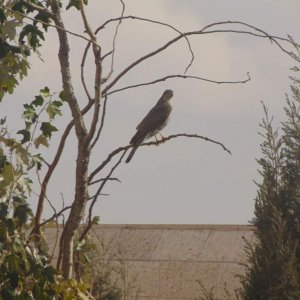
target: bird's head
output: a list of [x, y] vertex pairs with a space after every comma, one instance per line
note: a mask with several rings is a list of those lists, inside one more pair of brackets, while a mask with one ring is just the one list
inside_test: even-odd
[[172, 98], [173, 96], [173, 91], [169, 89], [168, 89], [166, 90], [165, 90], [162, 96], [166, 99], [168, 100]]

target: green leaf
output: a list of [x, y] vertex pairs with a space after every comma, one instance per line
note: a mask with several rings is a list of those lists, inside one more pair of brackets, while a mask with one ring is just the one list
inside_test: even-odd
[[10, 218], [5, 221], [5, 226], [10, 234], [13, 234], [14, 233], [16, 229], [16, 225], [14, 221]]
[[50, 21], [49, 14], [41, 11], [41, 12], [38, 13], [34, 18], [36, 21], [34, 21], [34, 25], [35, 25], [39, 22], [38, 21], [41, 21], [41, 23], [45, 31], [47, 31], [48, 26], [44, 23], [50, 23]]
[[64, 90], [59, 93], [59, 97], [64, 103], [66, 100], [66, 98]]
[[34, 299], [42, 299], [42, 295], [43, 297], [41, 289], [38, 285], [39, 284], [35, 284], [32, 290], [32, 293], [34, 297]]
[[16, 133], [19, 134], [23, 135], [23, 137], [21, 141], [21, 144], [23, 144], [29, 141], [30, 141], [31, 134], [30, 131], [23, 129], [24, 130], [20, 130]]
[[34, 144], [37, 149], [38, 149], [40, 145], [42, 145], [46, 147], [49, 147], [49, 144], [47, 138], [46, 139], [45, 135], [42, 134], [40, 135], [34, 140]]
[[6, 121], [6, 117], [7, 119], [6, 115], [5, 117], [0, 119], [0, 125], [4, 125]]
[[[80, 10], [80, 0], [70, 0], [69, 3], [66, 8], [67, 10], [72, 7], [74, 7], [78, 10]], [[83, 2], [86, 6], [88, 4], [88, 0], [84, 0]]]
[[13, 196], [13, 203], [14, 207], [17, 207], [19, 205], [24, 205], [28, 202], [26, 202], [26, 198], [24, 196], [20, 195], [17, 195]]
[[18, 181], [17, 184], [18, 188], [20, 188], [20, 190], [29, 194], [30, 194], [32, 190], [31, 188], [32, 180], [30, 178], [22, 176]]
[[9, 273], [8, 275], [10, 282], [10, 284], [13, 289], [17, 288], [19, 280], [19, 274], [16, 272], [11, 272], [13, 273]]
[[28, 121], [32, 121], [30, 122], [35, 123], [38, 117], [38, 116], [35, 111], [35, 107], [34, 109], [33, 105], [26, 104], [22, 105], [24, 106], [25, 110], [23, 113], [23, 118]]
[[0, 220], [4, 220], [7, 217], [8, 213], [8, 204], [4, 202], [0, 202]]
[[81, 0], [70, 0], [69, 3], [66, 8], [67, 10], [71, 8], [71, 7], [75, 7], [78, 11], [80, 8], [80, 6], [79, 1]]
[[57, 100], [53, 101], [51, 101], [48, 106], [46, 110], [48, 114], [50, 119], [52, 120], [54, 119], [56, 115], [60, 115], [61, 116], [62, 114], [60, 108], [63, 105], [61, 101]]
[[18, 1], [12, 8], [13, 11], [15, 11], [23, 13], [24, 11], [24, 3], [23, 5], [22, 1]]
[[40, 128], [44, 136], [47, 137], [51, 138], [52, 134], [52, 132], [58, 131], [58, 129], [49, 122], [42, 122], [42, 124]]
[[55, 282], [55, 279], [54, 275], [56, 274], [56, 270], [51, 266], [48, 266], [44, 268], [43, 273], [43, 274], [48, 280], [49, 281], [53, 283]]
[[19, 264], [19, 260], [18, 256], [17, 256], [13, 254], [6, 256], [5, 262], [7, 265], [10, 272], [12, 272], [16, 271], [17, 267], [18, 262]]
[[24, 38], [27, 37], [28, 42], [31, 47], [36, 51], [36, 49], [40, 46], [39, 39], [40, 39], [44, 40], [44, 36], [42, 31], [39, 30], [37, 26], [31, 24], [27, 24], [22, 30], [19, 36], [19, 40], [21, 44], [24, 44]]
[[[32, 159], [28, 168], [28, 170], [34, 167], [35, 166], [36, 166], [38, 171], [39, 170], [41, 169], [43, 160], [42, 159], [40, 154], [39, 154], [32, 156]], [[46, 139], [43, 135], [40, 136], [44, 137]]]
[[13, 181], [14, 177], [14, 170], [12, 165], [8, 164], [1, 169], [0, 176], [0, 198], [5, 196], [8, 188]]
[[15, 143], [11, 148], [11, 150], [15, 150], [15, 153], [17, 157], [20, 161], [26, 165], [28, 165], [30, 161], [29, 159], [30, 157], [30, 153], [25, 149], [24, 149], [20, 143]]
[[14, 217], [19, 224], [21, 225], [25, 225], [28, 220], [29, 217], [32, 216], [32, 212], [30, 208], [29, 209], [28, 204], [24, 204], [22, 205], [18, 205], [15, 209], [14, 213]]
[[0, 9], [0, 23], [3, 24], [6, 19], [6, 17], [5, 13], [3, 9]]
[[99, 225], [100, 217], [99, 216], [95, 216], [94, 218], [93, 216], [92, 223], [94, 225]]
[[36, 96], [35, 95], [35, 100], [33, 101], [32, 102], [33, 105], [37, 107], [38, 106], [39, 106], [43, 105], [44, 101], [44, 98], [40, 95]]
[[18, 20], [14, 19], [10, 20], [7, 20], [9, 21], [5, 22], [1, 30], [2, 32], [1, 31], [2, 36], [7, 36], [7, 38], [11, 41], [13, 41], [15, 39], [16, 35], [16, 30], [19, 25], [20, 27], [20, 22]]
[[50, 90], [47, 86], [45, 87], [44, 88], [40, 90], [41, 95], [45, 98], [51, 97], [50, 96]]

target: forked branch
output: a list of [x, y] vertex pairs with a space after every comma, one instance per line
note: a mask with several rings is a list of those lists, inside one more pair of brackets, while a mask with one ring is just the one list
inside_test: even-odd
[[[201, 139], [215, 144], [220, 146], [225, 151], [230, 154], [231, 154], [231, 152], [224, 144], [220, 142], [204, 136], [196, 134], [191, 134], [183, 133], [179, 134], [170, 135], [166, 137], [161, 141], [153, 141], [144, 143], [139, 146], [149, 146], [158, 145], [172, 139], [180, 137], [193, 138]], [[103, 162], [93, 171], [91, 173], [88, 178], [88, 182], [90, 186], [93, 179], [100, 171], [104, 169], [109, 162], [119, 153], [123, 151], [124, 151], [125, 154], [127, 150], [133, 146], [130, 145], [126, 145], [128, 146], [123, 146], [118, 148], [111, 152]]]
[[[237, 21], [224, 21], [210, 24], [204, 27], [200, 30], [193, 31], [184, 33], [170, 40], [162, 46], [138, 59], [129, 65], [114, 78], [107, 86], [103, 91], [103, 93], [107, 93], [115, 84], [131, 70], [138, 65], [148, 59], [167, 49], [169, 47], [178, 41], [182, 38], [194, 35], [208, 34], [215, 33], [228, 33], [245, 34], [268, 39], [281, 49], [285, 53], [298, 62], [300, 62], [300, 58], [291, 51], [289, 51], [278, 41], [283, 41], [288, 43], [291, 46], [299, 48], [300, 46], [288, 38], [283, 38], [275, 36], [270, 35], [264, 31], [256, 27], [243, 22]], [[224, 25], [229, 25], [227, 24], [240, 25], [244, 26], [253, 30], [253, 32], [249, 31], [237, 30], [222, 30], [218, 29], [209, 31], [207, 29], [215, 26]]]

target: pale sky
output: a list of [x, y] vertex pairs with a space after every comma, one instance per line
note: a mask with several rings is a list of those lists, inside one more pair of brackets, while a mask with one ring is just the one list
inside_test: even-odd
[[[106, 127], [92, 158], [91, 170], [98, 166], [113, 149], [128, 144], [135, 131], [136, 126], [167, 88], [174, 90], [173, 111], [168, 126], [163, 130], [164, 135], [180, 133], [196, 133], [219, 141], [232, 151], [232, 157], [216, 145], [201, 140], [180, 138], [168, 142], [158, 147], [144, 147], [139, 149], [130, 163], [121, 165], [115, 174], [121, 181], [107, 184], [103, 192], [110, 195], [99, 199], [94, 211], [104, 223], [245, 224], [253, 217], [254, 201], [257, 188], [252, 180], [260, 181], [255, 159], [261, 157], [259, 144], [263, 141], [258, 134], [260, 122], [263, 116], [261, 100], [267, 105], [277, 124], [284, 119], [285, 93], [289, 93], [290, 81], [288, 77], [293, 74], [289, 69], [295, 65], [294, 61], [266, 39], [230, 33], [220, 33], [202, 36], [194, 36], [190, 38], [195, 57], [195, 61], [188, 74], [215, 80], [227, 81], [244, 80], [250, 71], [251, 81], [241, 85], [221, 85], [195, 80], [173, 79], [162, 83], [116, 93], [108, 99]], [[196, 1], [160, 0], [126, 0], [126, 15], [134, 15], [169, 23], [181, 31], [192, 31], [214, 22], [231, 20], [246, 22], [277, 36], [292, 35], [296, 41], [300, 41], [299, 22], [300, 1], [294, 0], [230, 0]], [[57, 42], [56, 33], [52, 28], [41, 51], [44, 62], [33, 58], [30, 75], [21, 84], [14, 95], [3, 100], [1, 116], [8, 115], [11, 129], [19, 129], [22, 107], [16, 104], [30, 102], [39, 89], [47, 85], [53, 91], [60, 91], [61, 87], [57, 53]], [[115, 75], [136, 59], [155, 49], [177, 35], [172, 30], [158, 25], [131, 20], [124, 21], [119, 31], [115, 61]], [[181, 41], [160, 55], [140, 65], [119, 82], [116, 88], [147, 81], [171, 74], [182, 74], [190, 58], [185, 41]], [[74, 194], [74, 166], [76, 143], [74, 135], [69, 138], [61, 167], [57, 169], [51, 182], [48, 196], [58, 211], [62, 206], [60, 193], [63, 193], [66, 204], [70, 203]], [[96, 27], [107, 19], [119, 16], [121, 8], [119, 1], [90, 1], [90, 7], [87, 11], [92, 26]], [[76, 92], [82, 106], [87, 102], [80, 81], [80, 63], [85, 43], [77, 37], [71, 37], [72, 72]], [[69, 30], [83, 34], [83, 26], [78, 12], [74, 10], [65, 12], [66, 26]], [[98, 37], [104, 53], [111, 50], [111, 37], [113, 26], [108, 26], [106, 32]], [[60, 138], [56, 133], [52, 146], [46, 151], [49, 162], [55, 151], [55, 144]], [[68, 122], [69, 114], [66, 106], [66, 114], [55, 124], [61, 128]], [[86, 71], [87, 81], [92, 81], [93, 69], [90, 63]], [[236, 26], [224, 26], [219, 29], [244, 29]], [[52, 215], [52, 209], [46, 206], [45, 216]], [[36, 205], [37, 199], [33, 195], [32, 206]]]

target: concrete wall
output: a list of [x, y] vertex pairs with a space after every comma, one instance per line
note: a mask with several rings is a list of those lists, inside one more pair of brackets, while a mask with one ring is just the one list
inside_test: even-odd
[[[203, 291], [199, 283], [200, 282], [209, 290], [213, 288], [216, 297], [221, 300], [228, 299], [224, 290], [225, 285], [230, 295], [230, 299], [234, 299], [235, 289], [239, 288], [239, 281], [236, 275], [245, 272], [242, 264], [246, 262], [244, 249], [245, 239], [251, 243], [253, 242], [253, 227], [244, 225], [100, 225], [93, 228], [93, 237], [102, 250], [101, 258], [115, 265], [121, 262], [125, 272], [125, 283], [118, 280], [119, 284], [127, 289], [128, 299], [192, 299], [196, 299], [203, 295]], [[56, 233], [54, 228], [47, 231], [48, 240], [53, 246]]]

